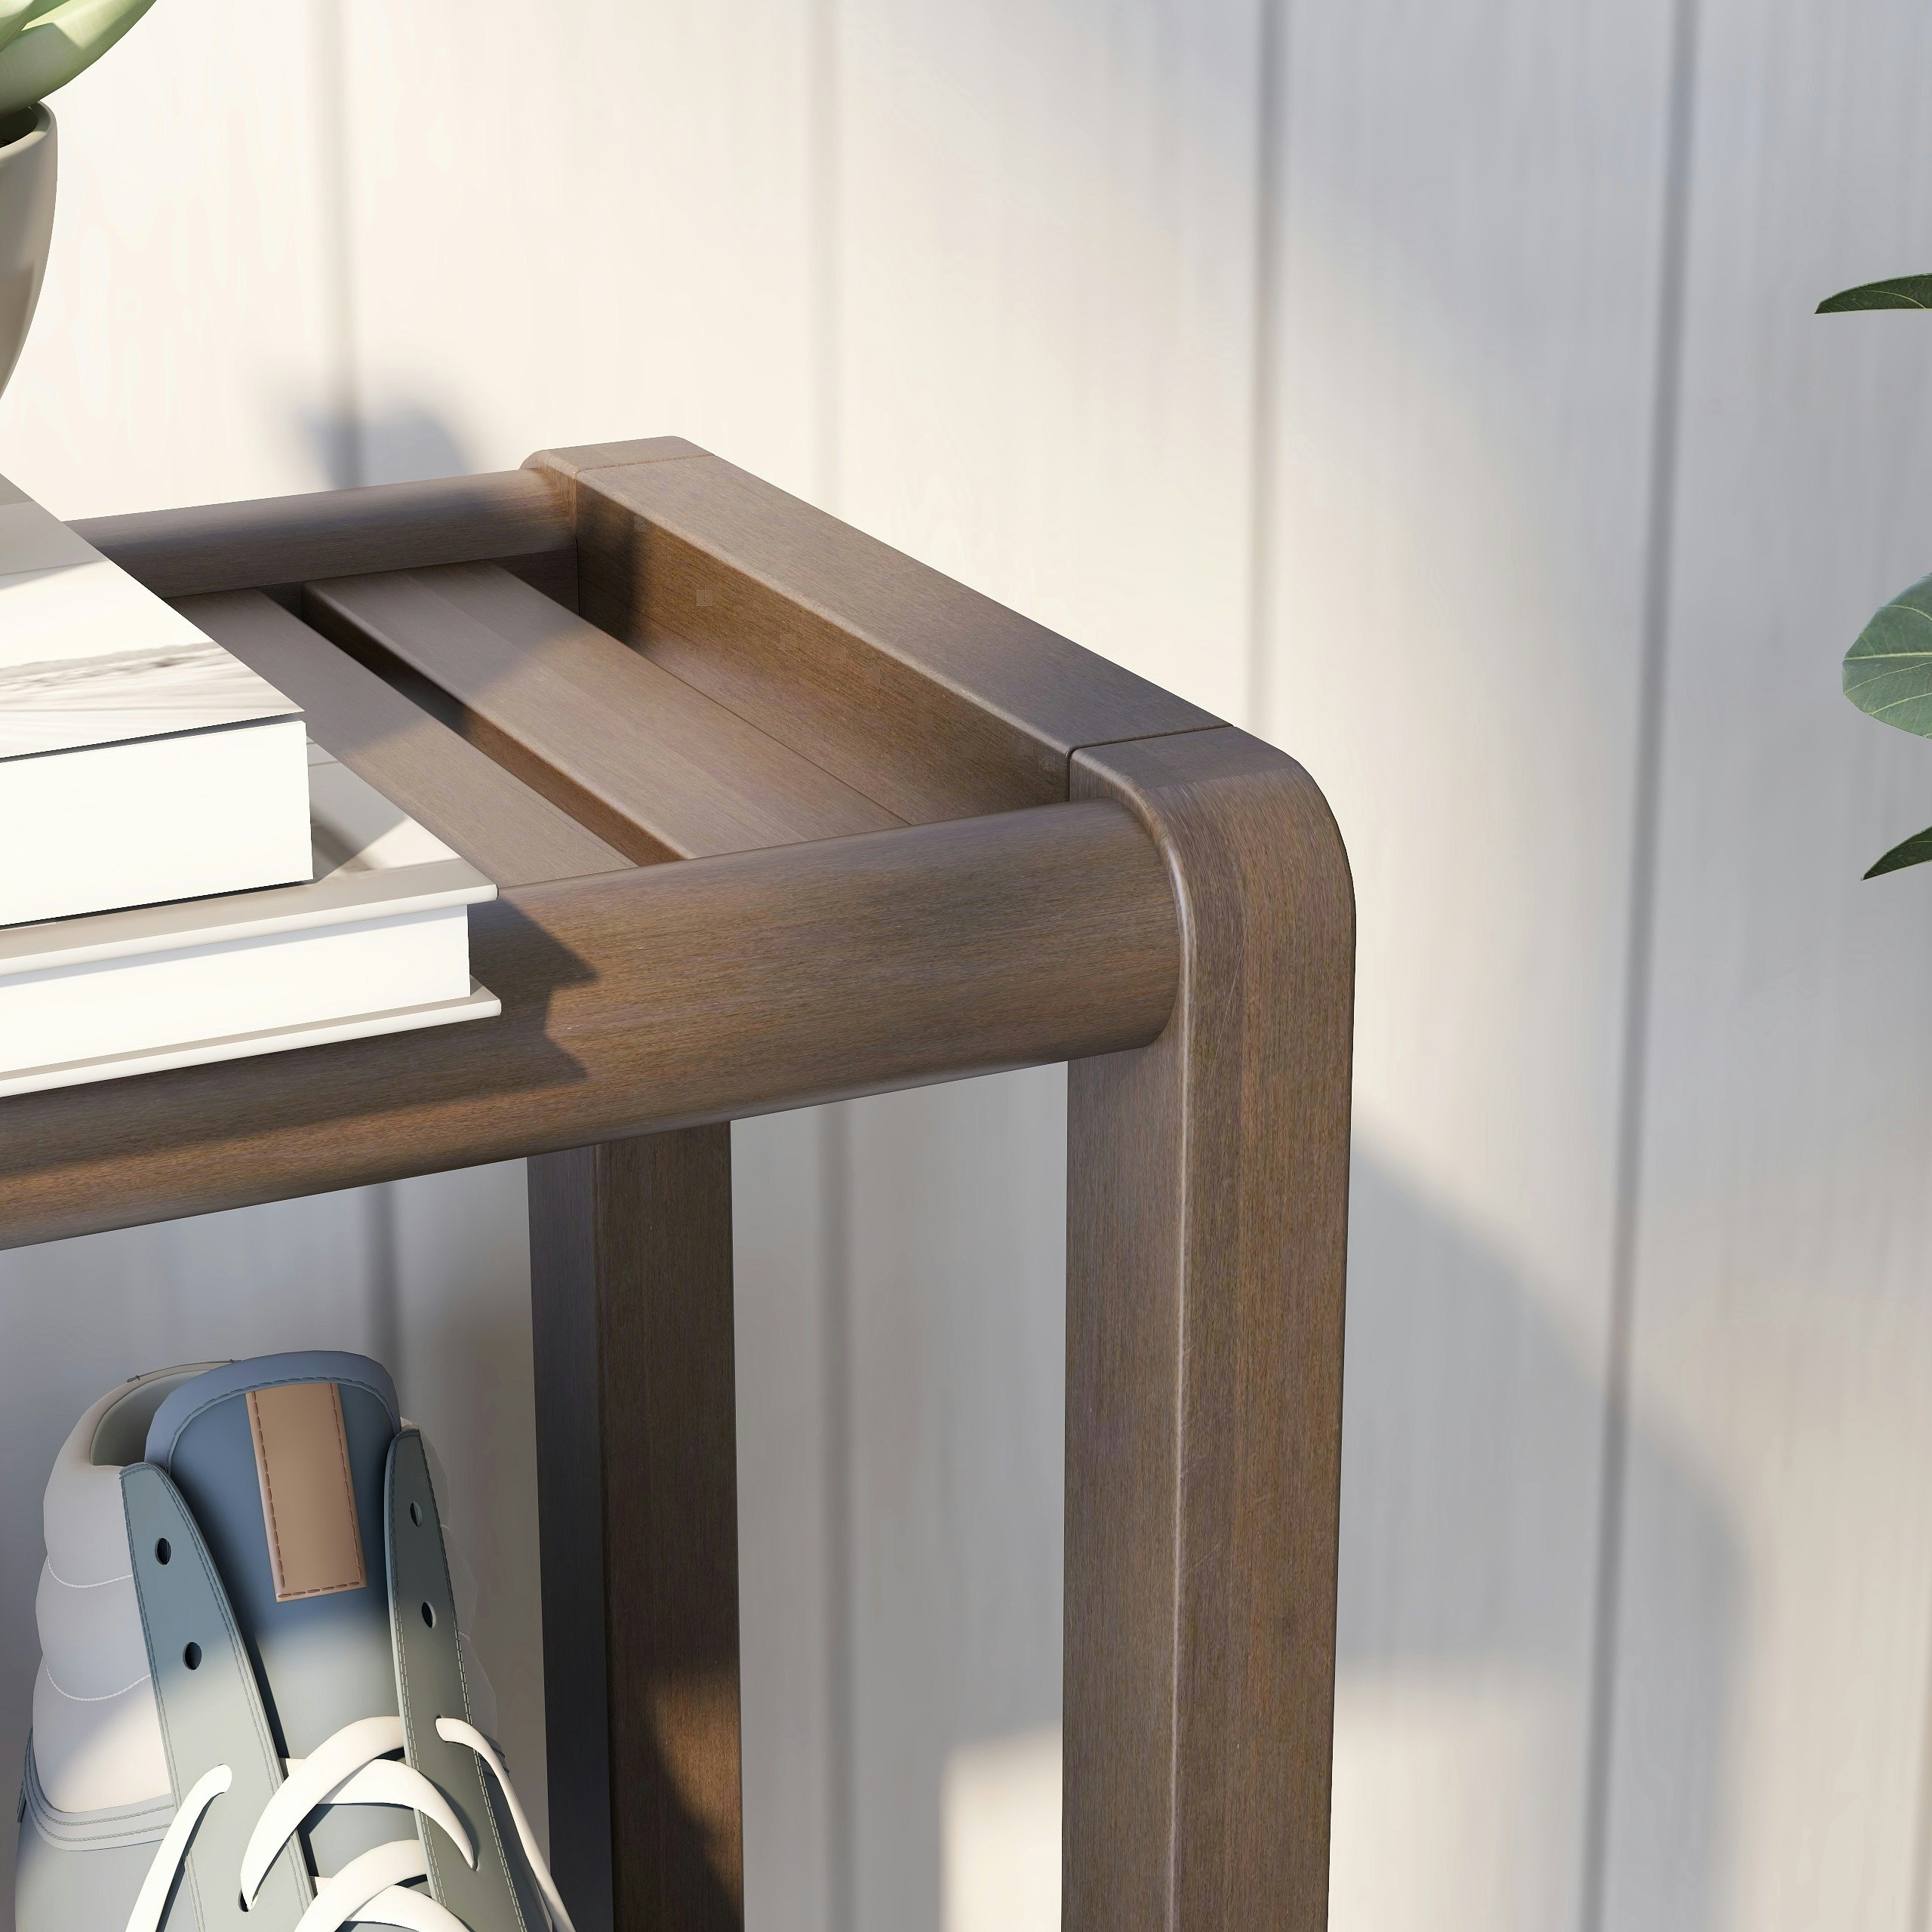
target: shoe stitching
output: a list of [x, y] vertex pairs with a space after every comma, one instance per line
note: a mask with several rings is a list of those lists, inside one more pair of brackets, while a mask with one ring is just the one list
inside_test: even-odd
[[[298, 1591], [283, 1592], [278, 1586], [285, 1572], [272, 1465], [254, 1389], [247, 1392], [245, 1398], [264, 1508], [267, 1533], [272, 1548], [272, 1564], [278, 1601], [297, 1601], [368, 1586], [367, 1567], [361, 1543], [361, 1531], [346, 1439], [346, 1420], [340, 1404], [340, 1383], [325, 1384], [335, 1392], [335, 1435], [343, 1494], [350, 1521], [356, 1531], [356, 1564], [361, 1580], [352, 1583], [331, 1583]], [[260, 1386], [263, 1388], [308, 1386], [309, 1378], [298, 1378]]]
[[[245, 1395], [249, 1390], [243, 1388], [211, 1395], [189, 1412], [177, 1426], [168, 1447], [170, 1457], [190, 1426], [207, 1412], [238, 1395]], [[337, 1388], [352, 1387], [367, 1392], [388, 1411], [389, 1404], [379, 1388], [365, 1379], [336, 1377]], [[249, 1385], [251, 1389], [266, 1389], [300, 1385], [321, 1379], [312, 1374], [291, 1374]], [[166, 1472], [166, 1465], [157, 1465]]]
[[126, 1694], [141, 1684], [151, 1681], [151, 1672], [144, 1671], [128, 1684], [112, 1692], [92, 1696], [69, 1692], [57, 1682], [43, 1657], [42, 1672], [50, 1687], [60, 1697], [67, 1701], [87, 1703], [110, 1701]]
[[92, 1589], [131, 1581], [133, 1578], [132, 1571], [91, 1583], [74, 1582], [61, 1577], [54, 1567], [50, 1557], [45, 1559], [45, 1567], [48, 1573], [60, 1587], [69, 1589]]

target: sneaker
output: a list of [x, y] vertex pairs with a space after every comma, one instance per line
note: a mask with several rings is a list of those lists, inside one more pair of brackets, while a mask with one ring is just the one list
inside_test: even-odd
[[45, 1497], [46, 1558], [36, 1600], [42, 1652], [19, 1814], [15, 1932], [331, 1932], [349, 1924], [394, 1925], [414, 1932], [537, 1932], [571, 1924], [494, 1743], [494, 1700], [466, 1637], [474, 1589], [460, 1565], [454, 1582], [426, 1444], [399, 1416], [392, 1380], [378, 1364], [355, 1355], [306, 1352], [165, 1371], [123, 1385], [84, 1414], [60, 1453]]

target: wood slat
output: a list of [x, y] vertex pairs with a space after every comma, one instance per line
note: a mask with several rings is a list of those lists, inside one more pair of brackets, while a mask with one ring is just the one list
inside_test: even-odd
[[460, 706], [462, 728], [476, 743], [639, 863], [708, 855], [888, 828], [898, 820], [755, 727], [498, 568], [472, 565], [337, 580], [307, 586], [303, 608], [318, 629], [370, 662], [423, 678]]
[[1158, 1032], [1174, 1001], [1177, 946], [1173, 894], [1153, 845], [1118, 806], [1087, 804], [864, 835], [518, 889], [471, 912], [472, 970], [503, 1001], [495, 1020], [9, 1099], [0, 1109], [0, 1245], [11, 1245], [429, 1171], [1137, 1044]]
[[1067, 758], [1080, 746], [1211, 727], [1213, 716], [711, 455], [586, 469], [540, 454], [531, 460], [574, 493], [578, 537], [579, 601], [586, 617], [909, 823], [1013, 808], [1066, 797]]
[[504, 888], [627, 868], [627, 856], [606, 843], [260, 591], [238, 591], [177, 600], [177, 608], [302, 707], [310, 737]]
[[73, 528], [157, 594], [168, 597], [301, 583], [309, 578], [481, 559], [518, 559], [555, 565], [545, 584], [568, 597], [574, 538], [570, 502], [565, 491], [528, 469], [81, 520]]

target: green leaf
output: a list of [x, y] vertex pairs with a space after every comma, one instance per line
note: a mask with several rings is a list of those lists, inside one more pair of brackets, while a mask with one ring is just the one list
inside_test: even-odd
[[0, 47], [3, 47], [14, 38], [35, 17], [38, 0], [0, 0]]
[[0, 42], [0, 120], [32, 106], [74, 78], [119, 40], [148, 11], [154, 0], [50, 0], [48, 4], [29, 5], [14, 31]]
[[1922, 736], [1932, 737], [1932, 577], [1911, 586], [1875, 614], [1843, 660], [1843, 688], [1845, 696], [1860, 709], [1884, 722]]
[[1820, 314], [1882, 309], [1932, 309], [1932, 275], [1918, 275], [1872, 282], [1843, 291], [1820, 303], [1817, 312]]
[[1932, 828], [1928, 828], [1890, 849], [1869, 868], [1863, 876], [1868, 879], [1932, 860]]

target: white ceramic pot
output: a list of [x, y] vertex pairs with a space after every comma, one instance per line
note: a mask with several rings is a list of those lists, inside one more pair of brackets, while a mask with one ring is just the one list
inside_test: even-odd
[[44, 103], [0, 124], [0, 390], [5, 390], [29, 332], [42, 285], [52, 232], [56, 193], [57, 139], [54, 118]]

